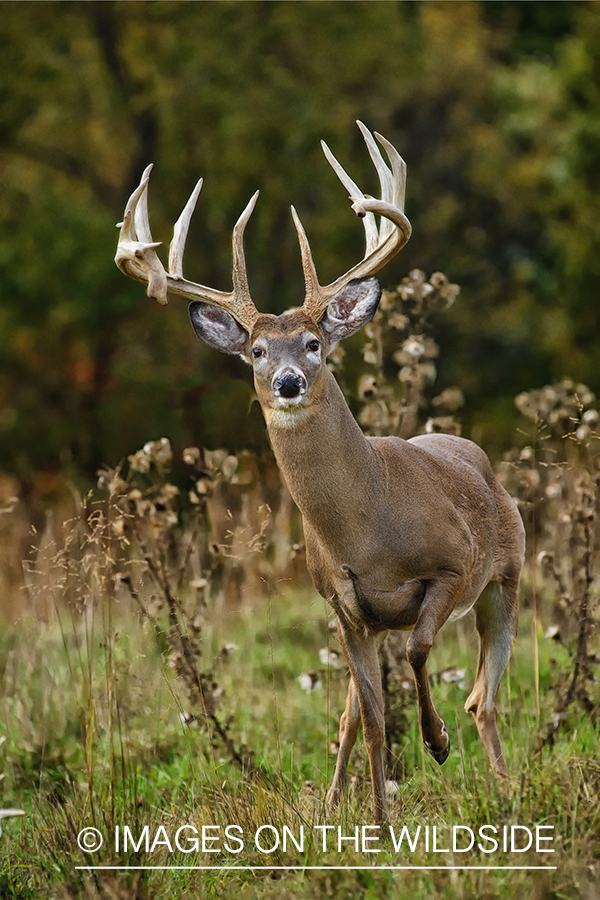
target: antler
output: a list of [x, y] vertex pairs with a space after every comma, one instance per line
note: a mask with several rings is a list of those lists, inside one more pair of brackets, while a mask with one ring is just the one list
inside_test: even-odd
[[[366, 247], [364, 259], [325, 288], [319, 283], [309, 244], [296, 210], [292, 206], [292, 214], [299, 238], [306, 286], [305, 310], [318, 321], [331, 299], [351, 280], [370, 276], [385, 266], [389, 260], [405, 246], [411, 236], [411, 224], [403, 212], [406, 180], [406, 164], [391, 143], [375, 132], [377, 140], [385, 150], [391, 165], [391, 171], [387, 166], [371, 134], [361, 121], [357, 121], [380, 179], [382, 199], [378, 200], [364, 194], [335, 158], [325, 143], [321, 142], [326, 158], [349, 193], [353, 211], [362, 218], [365, 231]], [[383, 217], [378, 230], [375, 213]]]
[[165, 270], [155, 251], [162, 243], [153, 241], [148, 216], [148, 185], [152, 164], [144, 171], [140, 184], [129, 199], [125, 209], [124, 219], [120, 226], [120, 234], [115, 261], [118, 267], [129, 277], [148, 285], [147, 295], [163, 305], [167, 303], [167, 293], [179, 294], [190, 299], [203, 300], [211, 305], [226, 309], [249, 333], [259, 314], [250, 296], [248, 285], [243, 245], [243, 234], [257, 199], [258, 191], [252, 197], [233, 229], [233, 290], [228, 293], [186, 280], [183, 276], [183, 255], [190, 222], [203, 182], [200, 178], [175, 226], [169, 252], [169, 272]]
[[[192, 299], [201, 300], [229, 311], [249, 333], [259, 315], [249, 293], [243, 245], [244, 230], [256, 203], [258, 191], [252, 197], [233, 229], [233, 290], [228, 294], [183, 278], [183, 254], [191, 218], [204, 181], [200, 179], [175, 226], [169, 252], [169, 272], [165, 270], [155, 251], [162, 243], [153, 241], [148, 216], [148, 185], [152, 164], [144, 171], [140, 184], [128, 200], [120, 232], [115, 262], [126, 275], [148, 285], [147, 294], [166, 305], [168, 292]], [[323, 287], [319, 283], [308, 240], [294, 206], [292, 212], [299, 239], [306, 286], [305, 310], [318, 321], [332, 298], [351, 280], [372, 275], [384, 266], [410, 240], [411, 226], [403, 211], [406, 176], [406, 165], [391, 143], [375, 132], [375, 137], [385, 150], [391, 166], [391, 172], [386, 164], [371, 133], [362, 123], [358, 122], [380, 180], [382, 198], [378, 200], [363, 193], [338, 162], [323, 141], [322, 145], [326, 158], [350, 194], [353, 210], [363, 220], [366, 242], [364, 259], [328, 286]], [[379, 229], [375, 218], [376, 214], [383, 217]]]

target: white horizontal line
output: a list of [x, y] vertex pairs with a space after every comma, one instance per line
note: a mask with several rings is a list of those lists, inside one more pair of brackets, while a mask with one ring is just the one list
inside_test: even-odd
[[507, 871], [520, 870], [533, 871], [546, 870], [556, 870], [558, 866], [392, 866], [308, 866], [304, 865], [282, 866], [271, 865], [263, 866], [158, 866], [104, 866], [76, 866], [75, 869], [92, 871], [101, 870], [200, 870], [241, 871], [248, 870], [252, 871], [263, 870], [269, 871], [278, 870], [423, 870], [484, 870], [488, 871], [497, 870]]

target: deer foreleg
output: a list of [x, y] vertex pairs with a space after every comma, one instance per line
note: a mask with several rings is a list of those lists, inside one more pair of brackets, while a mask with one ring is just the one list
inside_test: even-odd
[[421, 731], [425, 745], [436, 761], [441, 765], [448, 758], [450, 747], [450, 740], [443, 721], [436, 710], [431, 697], [426, 665], [435, 636], [455, 607], [460, 591], [457, 586], [446, 582], [437, 582], [429, 585], [422, 604], [417, 621], [407, 644], [407, 658], [413, 670], [417, 693]]
[[387, 821], [387, 809], [383, 749], [385, 729], [384, 718], [384, 705], [378, 651], [386, 632], [374, 635], [357, 634], [338, 622], [338, 632], [341, 645], [350, 670], [352, 679], [343, 720], [344, 735], [341, 741], [334, 781], [330, 794], [343, 783], [348, 754], [355, 741], [358, 722], [356, 715], [356, 695], [363, 727], [363, 739], [369, 757], [371, 773], [374, 815], [375, 823], [381, 824]]

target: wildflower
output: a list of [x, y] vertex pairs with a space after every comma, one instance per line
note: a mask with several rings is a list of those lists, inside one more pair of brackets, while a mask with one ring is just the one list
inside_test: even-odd
[[322, 684], [319, 677], [316, 673], [305, 672], [299, 676], [298, 680], [302, 689], [306, 692], [309, 693], [322, 689]]
[[416, 360], [420, 358], [425, 353], [425, 346], [423, 342], [416, 338], [412, 338], [405, 342], [402, 349], [410, 357]]
[[447, 669], [441, 673], [442, 680], [447, 683], [456, 683], [459, 687], [464, 688], [465, 683], [466, 669], [457, 667]]
[[358, 389], [358, 393], [361, 400], [366, 400], [373, 399], [377, 393], [377, 382], [374, 376], [370, 375], [365, 375], [360, 378]]
[[166, 438], [162, 438], [158, 440], [146, 443], [143, 448], [143, 452], [149, 456], [151, 461], [159, 467], [165, 466], [172, 460], [173, 456], [170, 441]]
[[182, 458], [185, 464], [190, 466], [196, 464], [200, 460], [201, 454], [199, 448], [195, 447], [188, 447], [183, 450]]
[[388, 800], [390, 800], [398, 793], [399, 789], [398, 783], [395, 781], [390, 779], [385, 781], [385, 793]]
[[25, 815], [25, 811], [21, 809], [11, 808], [7, 808], [5, 809], [0, 809], [0, 837], [2, 834], [2, 819], [10, 817], [22, 816]]
[[321, 648], [319, 651], [319, 659], [322, 664], [331, 666], [336, 667], [338, 663], [338, 654], [328, 648]]
[[437, 408], [444, 408], [452, 412], [464, 405], [465, 402], [462, 390], [458, 387], [449, 387], [432, 400], [432, 405]]
[[407, 329], [410, 323], [409, 318], [401, 313], [396, 312], [389, 316], [388, 322], [389, 326], [394, 329], [398, 331], [403, 331]]
[[545, 494], [548, 499], [555, 499], [561, 496], [562, 492], [562, 488], [559, 482], [551, 484], [546, 487]]

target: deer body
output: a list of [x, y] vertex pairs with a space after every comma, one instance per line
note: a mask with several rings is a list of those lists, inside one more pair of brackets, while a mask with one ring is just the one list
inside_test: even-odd
[[[449, 737], [431, 699], [426, 663], [435, 635], [449, 618], [460, 616], [475, 606], [480, 645], [478, 672], [465, 708], [473, 713], [493, 770], [503, 777], [507, 772], [496, 724], [496, 698], [499, 682], [510, 656], [517, 624], [518, 586], [524, 548], [524, 531], [516, 506], [498, 482], [483, 451], [470, 441], [447, 435], [422, 435], [407, 441], [394, 437], [365, 438], [325, 360], [334, 343], [360, 330], [375, 314], [382, 290], [372, 274], [407, 242], [411, 229], [402, 211], [405, 166], [393, 147], [378, 135], [393, 167], [390, 174], [368, 131], [361, 126], [382, 185], [383, 201], [364, 196], [329, 153], [325, 153], [342, 181], [353, 192], [353, 208], [364, 220], [367, 243], [366, 259], [325, 289], [318, 282], [307, 240], [295, 212], [306, 282], [306, 300], [301, 309], [275, 316], [259, 314], [249, 297], [241, 238], [257, 195], [251, 201], [234, 230], [234, 291], [229, 295], [184, 280], [182, 270], [183, 244], [198, 187], [175, 229], [168, 275], [156, 257], [145, 206], [147, 175], [127, 206], [116, 263], [130, 276], [149, 283], [149, 293], [164, 302], [168, 291], [192, 298], [190, 317], [197, 336], [216, 350], [240, 355], [253, 366], [254, 382], [279, 468], [303, 517], [308, 567], [316, 589], [331, 605], [337, 617], [338, 635], [351, 675], [345, 709], [340, 722], [340, 747], [328, 803], [335, 808], [343, 794], [348, 763], [361, 720], [370, 761], [375, 821], [387, 819], [383, 757], [384, 713], [378, 650], [388, 629], [411, 630], [406, 653], [414, 673], [423, 739], [434, 758], [442, 764], [449, 754]], [[379, 231], [375, 225], [374, 212], [385, 218]]]
[[[510, 654], [517, 621], [517, 591], [524, 546], [523, 529], [515, 504], [496, 479], [486, 455], [473, 442], [449, 435], [422, 435], [407, 441], [394, 437], [366, 438], [352, 415], [334, 376], [324, 364], [314, 373], [302, 364], [303, 352], [292, 344], [300, 333], [304, 344], [315, 329], [304, 332], [293, 327], [276, 337], [271, 326], [265, 371], [255, 365], [255, 384], [278, 465], [303, 518], [308, 567], [316, 589], [331, 604], [337, 616], [340, 641], [350, 668], [352, 680], [340, 732], [340, 753], [329, 800], [336, 805], [345, 785], [347, 763], [361, 718], [370, 760], [376, 817], [385, 817], [385, 783], [383, 765], [383, 703], [377, 650], [388, 629], [412, 630], [406, 654], [415, 672], [424, 740], [434, 757], [443, 763], [450, 747], [445, 728], [431, 701], [425, 665], [435, 634], [448, 618], [461, 616], [472, 608], [490, 581], [499, 585], [495, 594], [478, 608], [478, 628], [484, 639], [478, 681], [467, 706], [474, 710], [492, 766], [500, 774], [507, 774], [496, 726], [495, 700], [498, 684]], [[292, 365], [305, 380], [305, 392], [285, 400], [273, 387]]]

